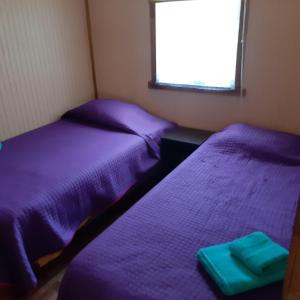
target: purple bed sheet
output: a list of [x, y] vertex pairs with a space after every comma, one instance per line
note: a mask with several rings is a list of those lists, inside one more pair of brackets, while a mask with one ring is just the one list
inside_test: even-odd
[[[197, 261], [196, 252], [199, 248], [227, 242], [256, 231], [263, 231], [284, 247], [289, 249], [300, 192], [300, 137], [256, 128], [241, 124], [236, 124], [213, 136], [188, 159], [78, 255], [70, 265], [63, 280], [59, 295], [59, 300], [99, 300], [104, 299], [117, 300], [182, 300], [197, 299], [206, 300], [227, 299], [219, 290]], [[282, 282], [235, 296], [230, 299], [254, 299], [275, 300], [281, 298]]]
[[[0, 277], [1, 285], [12, 284], [19, 288], [28, 290], [37, 284], [37, 279], [33, 270], [33, 262], [41, 257], [63, 249], [70, 241], [81, 223], [87, 218], [102, 212], [114, 203], [131, 187], [138, 182], [140, 176], [153, 167], [158, 161], [142, 138], [135, 135], [64, 120], [54, 123], [28, 133], [6, 141], [0, 155]], [[153, 125], [153, 136], [158, 140], [166, 127]]]

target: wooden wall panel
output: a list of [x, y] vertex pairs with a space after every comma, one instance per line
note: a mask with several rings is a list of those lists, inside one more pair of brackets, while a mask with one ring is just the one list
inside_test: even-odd
[[0, 141], [55, 120], [66, 110], [79, 104], [93, 97], [94, 91], [88, 35], [85, 5], [85, 0], [0, 0]]

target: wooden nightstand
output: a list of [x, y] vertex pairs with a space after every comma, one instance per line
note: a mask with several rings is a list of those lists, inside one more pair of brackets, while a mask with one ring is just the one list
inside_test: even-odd
[[162, 137], [161, 144], [161, 150], [162, 160], [166, 170], [168, 172], [172, 171], [175, 168], [190, 155], [202, 144], [211, 136], [214, 132], [183, 127], [178, 127], [168, 132]]

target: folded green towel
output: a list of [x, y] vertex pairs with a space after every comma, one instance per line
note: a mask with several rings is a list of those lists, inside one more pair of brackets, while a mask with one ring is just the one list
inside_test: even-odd
[[239, 260], [232, 256], [229, 247], [230, 243], [221, 245], [213, 246], [201, 249], [197, 253], [198, 259], [219, 287], [224, 294], [229, 296], [234, 295], [267, 285], [271, 283], [283, 280], [285, 271], [285, 267], [276, 272], [261, 276], [257, 275], [251, 271]]
[[253, 272], [259, 275], [263, 275], [279, 271], [286, 267], [288, 259], [289, 252], [287, 250], [271, 240], [268, 236], [261, 232], [256, 232], [237, 240], [233, 241], [229, 246], [232, 255], [238, 259], [244, 264]]

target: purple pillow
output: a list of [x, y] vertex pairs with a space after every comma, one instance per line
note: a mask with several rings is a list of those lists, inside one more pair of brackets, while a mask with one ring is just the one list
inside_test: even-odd
[[108, 127], [124, 132], [135, 134], [141, 136], [147, 143], [156, 155], [158, 157], [159, 149], [158, 144], [161, 136], [164, 131], [175, 126], [175, 124], [155, 116], [147, 112], [138, 105], [124, 102], [118, 100], [103, 99], [99, 100], [92, 100], [74, 109], [67, 112], [62, 118], [77, 120], [82, 122], [86, 122]]
[[285, 164], [289, 163], [293, 164], [300, 164], [300, 158], [299, 154], [300, 148], [300, 136], [290, 134], [267, 129], [259, 128], [243, 123], [239, 123], [228, 126], [221, 134], [223, 139], [213, 141], [215, 147], [223, 153], [242, 153], [250, 158], [254, 157], [257, 159], [261, 159], [265, 161], [270, 161], [282, 164], [283, 160]]

